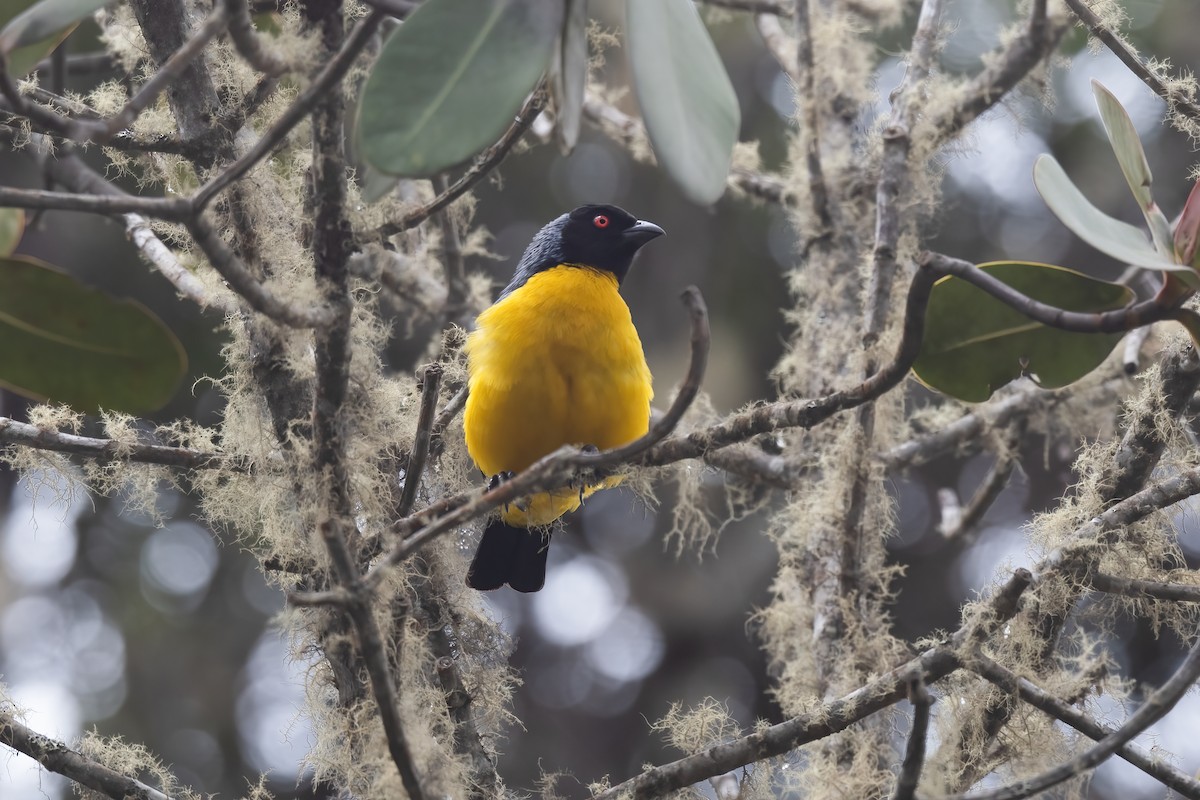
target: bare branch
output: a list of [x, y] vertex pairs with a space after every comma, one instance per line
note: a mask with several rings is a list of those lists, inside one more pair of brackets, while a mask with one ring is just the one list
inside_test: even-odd
[[188, 221], [188, 228], [197, 245], [203, 250], [210, 264], [228, 283], [231, 289], [247, 301], [251, 307], [279, 323], [295, 328], [322, 328], [331, 324], [332, 312], [327, 307], [299, 307], [281, 297], [253, 275], [232, 249], [213, 229], [205, 220], [198, 217]]
[[1000, 453], [996, 460], [966, 506], [953, 521], [943, 520], [938, 530], [947, 541], [958, 540], [961, 544], [966, 545], [973, 541], [983, 517], [1005, 489], [1016, 464], [1016, 459], [1008, 453]]
[[913, 800], [925, 759], [926, 741], [929, 724], [932, 701], [921, 675], [917, 674], [910, 678], [908, 685], [908, 697], [913, 706], [913, 720], [903, 761], [892, 800]]
[[30, 209], [73, 211], [79, 211], [106, 215], [130, 213], [143, 214], [171, 221], [184, 221], [192, 215], [191, 203], [183, 198], [149, 197], [129, 195], [112, 186], [112, 192], [104, 194], [91, 194], [80, 192], [63, 192], [7, 187], [0, 186], [0, 205]]
[[255, 31], [247, 0], [224, 0], [224, 6], [229, 17], [229, 31], [230, 37], [239, 53], [253, 68], [264, 74], [276, 76], [285, 72], [288, 68], [286, 61], [269, 47], [261, 36]]
[[1146, 66], [1132, 49], [1117, 35], [1108, 29], [1084, 0], [1066, 0], [1067, 5], [1092, 34], [1098, 39], [1135, 75], [1153, 91], [1167, 102], [1169, 108], [1185, 115], [1194, 121], [1200, 122], [1200, 107], [1192, 97], [1175, 92], [1157, 75]]
[[736, 10], [752, 12], [758, 14], [771, 14], [777, 16], [791, 16], [791, 10], [786, 3], [781, 0], [696, 0], [700, 3]]
[[225, 314], [236, 313], [237, 306], [230, 296], [223, 294], [214, 295], [177, 259], [175, 255], [155, 234], [146, 219], [137, 214], [130, 213], [124, 215], [127, 236], [151, 265], [171, 283], [181, 295], [194, 302], [202, 308], [213, 308]]
[[88, 437], [39, 428], [34, 425], [0, 416], [0, 444], [20, 446], [78, 456], [103, 461], [120, 461], [167, 466], [190, 470], [219, 469], [250, 470], [250, 465], [242, 459], [236, 459], [220, 452], [205, 452], [189, 448], [122, 442], [110, 439]]
[[19, 722], [11, 713], [0, 712], [0, 743], [5, 745], [34, 759], [45, 769], [60, 774], [81, 785], [94, 790], [114, 800], [133, 798], [140, 800], [172, 800], [168, 795], [135, 779], [115, 771], [73, 750], [64, 743], [39, 734]]
[[435, 421], [434, 414], [441, 384], [442, 368], [437, 363], [426, 366], [423, 374], [421, 402], [414, 442], [405, 467], [404, 487], [397, 509], [397, 516], [407, 516], [410, 512], [421, 481], [426, 459], [429, 453], [432, 430]]
[[398, 221], [380, 227], [378, 235], [387, 238], [415, 227], [459, 198], [501, 164], [546, 105], [549, 99], [544, 87], [539, 86], [530, 96], [512, 124], [498, 141], [480, 154], [465, 173], [428, 203], [408, 213]]
[[1139, 599], [1144, 598], [1191, 603], [1200, 602], [1200, 585], [1175, 583], [1126, 578], [1099, 572], [1095, 572], [1084, 576], [1088, 583], [1096, 590], [1112, 594], [1120, 594]]

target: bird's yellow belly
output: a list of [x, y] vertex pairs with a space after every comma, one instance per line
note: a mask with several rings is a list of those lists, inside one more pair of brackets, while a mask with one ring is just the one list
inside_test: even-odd
[[[630, 442], [647, 432], [652, 394], [651, 379], [638, 336], [612, 274], [576, 267], [560, 266], [533, 276], [528, 282], [480, 315], [478, 328], [468, 339], [469, 396], [463, 417], [468, 451], [485, 475], [521, 470], [563, 445], [593, 445], [604, 450]], [[528, 526], [546, 524], [579, 505], [579, 490], [565, 490], [535, 497], [525, 510], [511, 507], [504, 517], [509, 523]]]

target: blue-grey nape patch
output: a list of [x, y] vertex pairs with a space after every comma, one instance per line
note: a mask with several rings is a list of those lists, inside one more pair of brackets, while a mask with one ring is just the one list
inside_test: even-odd
[[562, 231], [568, 218], [568, 214], [563, 214], [544, 226], [534, 237], [524, 252], [517, 266], [512, 279], [498, 297], [497, 302], [521, 287], [534, 275], [558, 265], [564, 261]]

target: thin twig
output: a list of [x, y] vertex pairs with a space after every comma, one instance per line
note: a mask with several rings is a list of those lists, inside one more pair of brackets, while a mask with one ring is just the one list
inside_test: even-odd
[[96, 460], [151, 464], [191, 470], [217, 469], [250, 470], [250, 465], [245, 460], [217, 452], [207, 452], [184, 447], [132, 443], [103, 438], [88, 437], [46, 429], [5, 417], [0, 417], [0, 444], [12, 445], [73, 455]]
[[925, 761], [926, 741], [929, 724], [932, 701], [922, 676], [918, 673], [909, 679], [908, 690], [908, 697], [913, 707], [913, 718], [905, 753], [892, 800], [911, 800], [914, 796]]
[[481, 153], [459, 179], [438, 194], [433, 200], [410, 212], [397, 221], [381, 226], [376, 233], [385, 239], [415, 227], [459, 198], [501, 164], [548, 103], [549, 97], [544, 88], [539, 86], [526, 101], [513, 123], [499, 140]]
[[1166, 101], [1170, 110], [1180, 112], [1196, 122], [1200, 122], [1200, 106], [1192, 97], [1172, 91], [1171, 87], [1145, 65], [1134, 51], [1127, 45], [1123, 39], [1105, 26], [1100, 18], [1095, 14], [1084, 0], [1066, 0], [1066, 4], [1091, 33], [1105, 45], [1127, 68], [1160, 97]]
[[414, 442], [405, 467], [404, 486], [397, 510], [397, 515], [403, 517], [409, 514], [416, 497], [429, 451], [435, 411], [441, 383], [442, 369], [441, 364], [429, 364], [423, 372], [421, 402]]
[[1099, 572], [1095, 572], [1085, 576], [1086, 581], [1096, 590], [1112, 594], [1119, 594], [1140, 599], [1146, 598], [1170, 601], [1194, 603], [1200, 602], [1200, 585], [1186, 584], [1127, 578]]
[[943, 520], [938, 530], [947, 541], [957, 541], [965, 547], [974, 540], [974, 535], [978, 530], [978, 524], [1007, 486], [1010, 477], [1016, 465], [1016, 459], [1009, 453], [1000, 453], [985, 477], [968, 502], [953, 521]]
[[288, 135], [297, 124], [307, 116], [321, 100], [344, 76], [372, 36], [385, 15], [383, 11], [375, 10], [359, 22], [336, 54], [328, 61], [312, 82], [280, 116], [248, 151], [204, 185], [193, 195], [192, 201], [198, 212], [206, 207], [216, 195], [241, 178], [272, 152]]
[[152, 266], [170, 282], [181, 295], [193, 301], [202, 308], [212, 308], [226, 314], [236, 313], [237, 307], [231, 296], [223, 293], [214, 294], [181, 263], [173, 252], [155, 234], [146, 219], [137, 214], [130, 213], [124, 215], [127, 236]]
[[[467, 280], [460, 236], [449, 209], [444, 207], [435, 214], [442, 236], [442, 248], [447, 290], [445, 306], [443, 310], [445, 322], [461, 325], [470, 323], [462, 318], [467, 312], [466, 306], [469, 289]], [[433, 182], [439, 197], [449, 194], [449, 185], [445, 175], [438, 175]]]
[[783, 0], [697, 0], [701, 3], [735, 10], [752, 12], [758, 14], [771, 14], [777, 16], [791, 16], [791, 10]]
[[[1112, 728], [1101, 724], [1092, 717], [1026, 679], [1017, 675], [979, 651], [967, 666], [984, 678], [1009, 694], [1018, 696], [1026, 702], [1096, 741], [1100, 741], [1116, 731]], [[1119, 748], [1116, 754], [1167, 787], [1192, 800], [1200, 800], [1200, 782], [1163, 759], [1130, 742]]]
[[80, 785], [117, 800], [128, 798], [138, 798], [142, 800], [172, 800], [169, 796], [158, 790], [133, 778], [122, 774], [72, 749], [62, 742], [37, 733], [21, 723], [10, 713], [0, 712], [0, 743], [28, 756], [36, 761], [45, 769], [62, 775]]
[[0, 206], [47, 210], [78, 211], [107, 215], [131, 213], [142, 214], [170, 221], [184, 221], [192, 215], [191, 203], [184, 198], [148, 197], [127, 194], [114, 187], [112, 193], [100, 195], [81, 192], [61, 192], [0, 186]]
[[278, 76], [288, 70], [287, 62], [270, 48], [255, 30], [247, 0], [224, 0], [225, 7], [229, 15], [229, 35], [239, 53], [256, 71], [269, 75]]
[[1146, 325], [1134, 329], [1127, 334], [1124, 340], [1124, 346], [1122, 359], [1124, 371], [1130, 375], [1135, 374], [1139, 368], [1142, 347], [1151, 334], [1153, 325]]
[[147, 108], [158, 98], [159, 94], [178, 78], [188, 65], [201, 54], [209, 42], [226, 30], [229, 22], [229, 9], [220, 5], [212, 11], [204, 24], [187, 42], [162, 64], [149, 80], [131, 97], [117, 114], [109, 119], [89, 122], [87, 127], [91, 129], [90, 138], [96, 143], [105, 144], [118, 132], [128, 127]]
[[920, 257], [942, 275], [953, 275], [974, 285], [1035, 321], [1061, 330], [1085, 333], [1109, 333], [1126, 331], [1154, 322], [1177, 319], [1180, 310], [1162, 305], [1152, 299], [1132, 304], [1116, 310], [1101, 312], [1072, 312], [1037, 301], [1019, 292], [971, 263], [933, 252], [926, 252]]
[[246, 300], [251, 307], [279, 323], [295, 328], [322, 328], [331, 324], [332, 311], [325, 306], [307, 307], [297, 306], [274, 291], [253, 275], [232, 249], [213, 229], [205, 220], [198, 217], [188, 221], [188, 228], [194, 240], [205, 254], [210, 264], [225, 280], [233, 291]]

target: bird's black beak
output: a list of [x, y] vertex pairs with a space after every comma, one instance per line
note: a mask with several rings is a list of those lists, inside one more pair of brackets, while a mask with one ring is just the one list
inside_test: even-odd
[[659, 226], [647, 221], [638, 220], [635, 224], [623, 232], [623, 237], [626, 241], [634, 243], [638, 248], [655, 238], [665, 235], [665, 231]]

